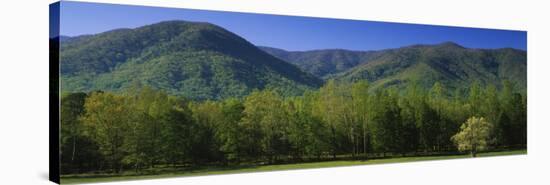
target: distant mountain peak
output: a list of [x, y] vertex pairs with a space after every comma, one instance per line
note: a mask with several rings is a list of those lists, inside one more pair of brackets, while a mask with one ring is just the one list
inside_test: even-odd
[[449, 47], [456, 48], [460, 48], [464, 49], [466, 47], [463, 47], [463, 46], [451, 41], [447, 41], [439, 44], [437, 44], [437, 46], [442, 47]]
[[465, 47], [457, 43], [450, 41], [445, 41], [447, 42], [443, 42], [435, 44], [416, 44], [407, 46], [399, 47], [402, 48], [448, 48], [461, 49], [465, 49]]

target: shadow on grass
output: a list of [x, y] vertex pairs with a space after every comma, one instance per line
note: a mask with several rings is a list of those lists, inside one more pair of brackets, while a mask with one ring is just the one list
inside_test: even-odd
[[83, 183], [102, 182], [109, 181], [132, 180], [136, 180], [155, 179], [171, 177], [187, 176], [208, 175], [223, 174], [228, 171], [248, 170], [252, 171], [263, 165], [258, 165], [246, 164], [248, 165], [228, 166], [208, 166], [186, 167], [170, 167], [156, 168], [153, 170], [146, 170], [142, 172], [138, 173], [133, 172], [105, 174], [84, 174], [66, 175], [62, 175], [61, 178], [62, 183]]

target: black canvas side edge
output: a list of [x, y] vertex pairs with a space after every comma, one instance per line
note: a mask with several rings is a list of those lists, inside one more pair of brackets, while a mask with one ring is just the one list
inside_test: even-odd
[[59, 105], [60, 102], [59, 97], [59, 45], [60, 37], [59, 39], [60, 29], [60, 2], [49, 4], [49, 180], [56, 183], [60, 184], [60, 168], [59, 149], [60, 145], [59, 142], [60, 132], [59, 128], [60, 124]]

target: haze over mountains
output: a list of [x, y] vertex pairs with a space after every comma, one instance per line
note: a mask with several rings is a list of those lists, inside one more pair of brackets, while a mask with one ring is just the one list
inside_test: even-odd
[[430, 88], [437, 80], [450, 89], [463, 88], [477, 80], [485, 85], [492, 84], [499, 86], [503, 80], [511, 80], [518, 88], [526, 90], [526, 51], [512, 49], [471, 49], [449, 42], [436, 45], [417, 45], [393, 49], [374, 51], [354, 51], [338, 49], [305, 51], [296, 52], [267, 47], [257, 47], [235, 34], [213, 24], [181, 21], [167, 21], [132, 29], [118, 29], [98, 34], [73, 37], [62, 37], [60, 56], [61, 87], [63, 92], [90, 91], [97, 90], [118, 91], [129, 87], [136, 83], [147, 85], [166, 91], [171, 94], [197, 99], [219, 99], [245, 96], [254, 89], [275, 88], [287, 95], [299, 95], [308, 89], [315, 89], [321, 86], [324, 80], [353, 81], [365, 79], [372, 83], [374, 88], [395, 86], [399, 88], [410, 82], [418, 82], [422, 87]]

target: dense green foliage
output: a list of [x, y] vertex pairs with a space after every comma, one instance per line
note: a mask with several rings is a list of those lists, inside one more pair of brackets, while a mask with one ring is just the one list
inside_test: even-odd
[[[324, 50], [293, 52], [263, 47], [263, 51], [236, 35], [212, 24], [177, 21], [169, 21], [132, 29], [120, 29], [98, 34], [66, 38], [61, 41], [60, 62], [60, 79], [63, 95], [61, 99], [61, 170], [63, 174], [142, 172], [166, 167], [192, 169], [208, 166], [230, 166], [273, 164], [346, 158], [363, 160], [388, 156], [416, 156], [438, 154], [455, 154], [459, 152], [496, 149], [525, 148], [527, 143], [526, 86], [526, 55], [524, 51], [509, 49], [467, 49], [452, 43], [433, 45], [417, 45], [395, 49], [367, 52], [339, 50]], [[470, 133], [483, 133], [475, 147], [463, 138]], [[468, 119], [482, 119], [484, 123], [490, 123], [490, 127], [479, 127]]]
[[507, 82], [501, 92], [494, 87], [482, 87], [475, 82], [466, 97], [458, 95], [454, 97], [445, 96], [446, 88], [438, 82], [427, 92], [413, 83], [407, 87], [406, 93], [398, 93], [396, 89], [370, 91], [367, 81], [351, 83], [341, 83], [331, 80], [317, 91], [308, 91], [301, 96], [285, 97], [275, 90], [257, 90], [240, 99], [232, 98], [221, 100], [192, 101], [179, 98], [138, 84], [121, 93], [99, 92], [68, 94], [62, 97], [61, 146], [62, 174], [79, 173], [92, 171], [117, 172], [128, 170], [140, 171], [166, 165], [196, 167], [207, 165], [226, 165], [276, 163], [333, 159], [343, 155], [363, 159], [388, 155], [421, 155], [458, 151], [450, 138], [460, 131], [460, 125], [471, 117], [485, 117], [490, 123], [496, 123], [491, 129], [486, 148], [526, 148], [526, 97]]
[[172, 95], [177, 95], [197, 99], [222, 99], [230, 97], [241, 97], [250, 93], [254, 89], [275, 88], [285, 95], [298, 95], [307, 89], [316, 88], [323, 84], [321, 80], [306, 73], [294, 66], [263, 52], [242, 38], [220, 27], [207, 23], [198, 23], [179, 21], [168, 21], [132, 29], [120, 29], [98, 34], [65, 39], [61, 42], [60, 59], [61, 85], [64, 92], [89, 92], [94, 90], [117, 91], [129, 88], [134, 82], [139, 82], [157, 89], [161, 89]]
[[499, 49], [469, 49], [450, 42], [437, 45], [416, 45], [400, 48], [366, 52], [362, 51], [336, 50], [320, 50], [297, 52], [291, 52], [273, 48], [260, 47], [265, 51], [277, 57], [296, 65], [305, 71], [325, 79], [335, 79], [350, 82], [361, 80], [367, 80], [372, 82], [372, 89], [395, 87], [403, 91], [409, 82], [418, 82], [420, 87], [427, 89], [436, 82], [440, 82], [453, 92], [454, 89], [461, 89], [478, 80], [482, 85], [501, 84], [506, 80], [515, 82], [522, 90], [526, 90], [527, 77], [526, 62], [526, 52], [509, 48]]

